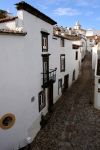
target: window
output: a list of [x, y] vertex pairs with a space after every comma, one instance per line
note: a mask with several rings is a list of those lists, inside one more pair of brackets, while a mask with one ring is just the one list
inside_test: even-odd
[[49, 33], [48, 33], [41, 31], [42, 35], [42, 51], [44, 52], [48, 52], [48, 37]]
[[65, 54], [61, 54], [60, 57], [60, 71], [63, 72], [65, 71]]
[[12, 114], [6, 114], [1, 118], [0, 127], [3, 129], [9, 129], [14, 125], [15, 121], [15, 116]]
[[79, 46], [74, 44], [72, 45], [72, 49], [79, 49]]
[[100, 79], [98, 79], [98, 83], [100, 83]]
[[60, 42], [61, 40], [61, 47], [64, 47], [64, 38], [61, 38]]
[[58, 96], [59, 94], [59, 90], [61, 89], [62, 91], [62, 79], [59, 79], [58, 82]]
[[75, 59], [78, 60], [78, 51], [76, 51], [76, 54]]
[[45, 91], [41, 91], [38, 96], [39, 102], [39, 112], [44, 108], [46, 104], [45, 97]]
[[43, 56], [42, 54], [43, 58], [43, 84], [47, 83], [49, 79], [49, 55], [44, 54]]

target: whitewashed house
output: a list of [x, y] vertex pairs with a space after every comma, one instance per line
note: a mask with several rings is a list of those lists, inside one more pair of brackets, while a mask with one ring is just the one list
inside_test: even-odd
[[86, 37], [87, 35], [88, 50], [92, 52], [92, 69], [94, 72], [95, 81], [94, 88], [94, 106], [96, 109], [100, 109], [100, 39], [99, 30], [87, 30], [87, 32]]
[[94, 71], [95, 82], [94, 87], [94, 106], [95, 108], [100, 110], [100, 36], [96, 36], [98, 35], [94, 36], [95, 44], [92, 49], [92, 68]]
[[53, 105], [58, 99], [62, 94], [64, 90], [71, 86], [71, 85], [78, 77], [81, 65], [82, 53], [81, 41], [79, 36], [66, 34], [60, 30], [56, 31], [54, 26], [56, 22], [35, 8], [25, 2], [21, 2], [16, 4], [17, 10], [17, 17], [13, 17], [7, 18], [0, 20], [0, 150], [16, 150], [27, 145], [32, 142], [37, 133], [40, 129], [42, 125], [42, 119], [47, 113], [52, 111]]
[[95, 82], [94, 95], [94, 107], [100, 110], [100, 43], [98, 43], [97, 50], [96, 60], [95, 71]]
[[91, 36], [87, 38], [93, 41], [92, 46], [92, 69], [95, 70], [96, 63], [97, 55], [98, 47], [99, 45], [98, 44], [100, 41], [100, 36], [94, 35], [95, 36]]
[[96, 38], [98, 38], [95, 36], [100, 36], [100, 30], [92, 29], [88, 29], [86, 30], [87, 44], [87, 50], [90, 52], [92, 52], [92, 48], [94, 47]]
[[75, 25], [72, 29], [72, 34], [77, 35], [80, 37], [81, 41], [80, 45], [81, 47], [81, 60], [83, 61], [85, 57], [87, 48], [87, 44], [86, 31], [87, 30], [83, 29], [79, 21], [77, 21]]

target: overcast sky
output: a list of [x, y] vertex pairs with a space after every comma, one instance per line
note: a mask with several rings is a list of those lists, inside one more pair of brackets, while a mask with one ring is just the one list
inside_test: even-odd
[[[66, 27], [69, 27], [74, 26], [75, 22], [79, 20], [83, 28], [91, 28], [100, 29], [100, 0], [25, 0], [25, 1], [33, 6], [50, 17], [56, 21], [57, 21], [58, 25]], [[10, 12], [15, 15], [16, 15], [16, 12], [15, 5], [13, 5], [21, 0], [0, 0], [0, 9], [8, 10]]]

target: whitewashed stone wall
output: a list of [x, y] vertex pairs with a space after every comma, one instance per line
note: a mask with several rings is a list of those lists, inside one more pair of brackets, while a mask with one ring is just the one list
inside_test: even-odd
[[[0, 149], [5, 150], [9, 150], [13, 149], [16, 150], [20, 147], [27, 145], [27, 138], [30, 137], [32, 141], [40, 129], [40, 123], [41, 113], [46, 114], [47, 112], [47, 102], [45, 107], [39, 114], [38, 103], [38, 93], [43, 89], [41, 88], [42, 82], [42, 74], [41, 76], [42, 68], [42, 58], [41, 53], [42, 55], [41, 36], [41, 30], [44, 30], [51, 34], [48, 37], [48, 44], [49, 50], [47, 52], [51, 54], [50, 59], [50, 64], [49, 68], [52, 69], [57, 68], [57, 75], [56, 82], [54, 85], [54, 104], [61, 95], [62, 94], [58, 95], [58, 78], [62, 78], [64, 83], [64, 75], [69, 74], [69, 87], [72, 83], [72, 77], [73, 71], [75, 68], [76, 75], [76, 79], [78, 78], [79, 70], [79, 64], [81, 61], [81, 49], [77, 50], [78, 52], [78, 60], [75, 60], [75, 52], [77, 51], [72, 49], [72, 42], [65, 39], [65, 47], [60, 47], [60, 37], [56, 40], [52, 38], [53, 32], [53, 26], [30, 14], [24, 11], [19, 11], [18, 14], [19, 19], [17, 23], [18, 26], [23, 28], [23, 30], [27, 32], [27, 36], [5, 35], [0, 35], [0, 92], [0, 117], [7, 113], [11, 113], [15, 114], [16, 120], [15, 125], [10, 129], [6, 131], [2, 129], [0, 131]], [[60, 70], [60, 54], [65, 54], [66, 62], [66, 71], [61, 73]], [[34, 97], [34, 101], [32, 103], [31, 98]], [[16, 27], [12, 25], [12, 30]], [[10, 25], [5, 25], [8, 26]], [[46, 91], [47, 93], [47, 88]]]

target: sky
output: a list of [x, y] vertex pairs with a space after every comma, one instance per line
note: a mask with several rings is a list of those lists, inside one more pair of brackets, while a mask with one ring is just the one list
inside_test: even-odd
[[[60, 26], [67, 27], [73, 27], [77, 21], [79, 21], [83, 28], [88, 29], [94, 28], [96, 29], [100, 29], [100, 0], [24, 0], [31, 5], [47, 15], [48, 16], [52, 18], [54, 20], [58, 22], [56, 23]], [[16, 15], [16, 11], [14, 3], [15, 4], [17, 3], [21, 0], [0, 0], [0, 9], [6, 10], [13, 14], [14, 15]]]

